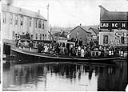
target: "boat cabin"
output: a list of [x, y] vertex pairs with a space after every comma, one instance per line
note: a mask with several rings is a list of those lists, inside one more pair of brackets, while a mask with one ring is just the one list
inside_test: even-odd
[[75, 42], [73, 42], [65, 40], [58, 40], [57, 43], [59, 43], [60, 46], [65, 47], [67, 46], [67, 44], [75, 46]]

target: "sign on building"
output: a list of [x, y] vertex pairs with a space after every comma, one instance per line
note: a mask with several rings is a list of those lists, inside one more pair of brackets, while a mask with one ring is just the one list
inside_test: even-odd
[[122, 21], [118, 22], [113, 22], [115, 21], [111, 22], [107, 22], [101, 21], [100, 26], [101, 29], [128, 29], [128, 22], [120, 22]]

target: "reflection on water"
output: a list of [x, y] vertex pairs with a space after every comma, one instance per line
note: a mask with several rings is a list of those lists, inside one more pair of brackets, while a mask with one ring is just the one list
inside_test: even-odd
[[125, 89], [127, 82], [127, 62], [123, 61], [124, 62], [118, 62], [117, 64], [111, 65], [102, 64], [86, 63], [47, 63], [35, 64], [37, 63], [31, 64], [20, 64], [16, 65], [4, 66], [3, 73], [3, 82], [4, 90], [36, 90], [40, 91], [39, 90], [45, 91], [45, 90], [49, 91], [54, 90], [54, 91], [59, 90], [73, 90], [71, 91], [78, 90], [82, 90], [84, 91], [89, 90], [93, 91], [100, 90], [125, 90]]

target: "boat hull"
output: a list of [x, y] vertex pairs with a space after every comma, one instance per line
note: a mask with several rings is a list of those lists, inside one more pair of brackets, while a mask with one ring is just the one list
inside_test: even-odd
[[66, 62], [93, 62], [108, 63], [114, 63], [111, 61], [115, 60], [119, 60], [123, 58], [117, 57], [111, 57], [103, 58], [105, 57], [101, 58], [100, 57], [98, 58], [85, 58], [75, 57], [63, 56], [59, 56], [41, 53], [37, 53], [28, 51], [25, 51], [21, 49], [15, 48], [11, 48], [11, 54], [14, 55], [15, 55], [15, 59], [17, 59], [15, 63], [33, 63], [48, 62], [63, 62], [61, 61]]

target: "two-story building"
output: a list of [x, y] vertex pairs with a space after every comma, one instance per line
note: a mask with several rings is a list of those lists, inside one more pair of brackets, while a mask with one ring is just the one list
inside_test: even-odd
[[109, 11], [102, 6], [100, 6], [100, 25], [99, 40], [99, 44], [102, 45], [106, 46], [110, 45], [115, 46], [128, 46], [128, 12], [110, 11]]
[[21, 8], [12, 6], [10, 5], [2, 4], [2, 24], [1, 22], [2, 26], [2, 39], [5, 40], [13, 40], [11, 41], [15, 40], [17, 34], [18, 35], [23, 35], [27, 33], [29, 33], [32, 39], [35, 40], [48, 40], [48, 24], [46, 19], [42, 16], [41, 17], [40, 11], [36, 12], [35, 12]]

